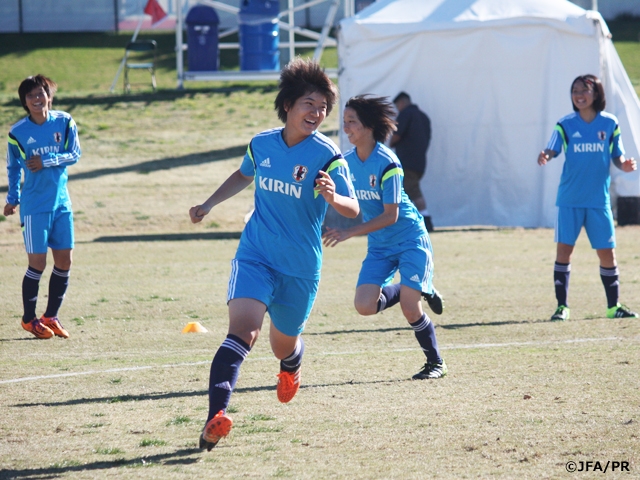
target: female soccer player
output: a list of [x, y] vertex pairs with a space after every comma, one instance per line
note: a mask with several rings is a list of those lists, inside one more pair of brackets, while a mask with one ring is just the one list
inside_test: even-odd
[[[365, 95], [351, 98], [345, 105], [343, 128], [354, 148], [348, 151], [345, 156], [352, 174], [357, 197], [362, 208], [364, 223], [343, 230], [328, 228], [323, 235], [324, 245], [332, 247], [354, 236], [368, 234], [368, 250], [359, 275], [354, 302], [356, 310], [362, 315], [373, 315], [400, 302], [402, 312], [412, 328], [427, 360], [422, 370], [414, 375], [412, 379], [436, 379], [446, 375], [447, 367], [439, 352], [434, 325], [422, 309], [421, 300], [422, 292], [432, 292], [433, 259], [431, 243], [421, 215], [403, 190], [403, 170], [395, 154], [383, 144], [395, 127], [392, 104], [385, 98]], [[391, 284], [395, 274], [399, 270], [401, 279], [399, 283]]]
[[[20, 217], [28, 261], [28, 269], [23, 279], [22, 288], [24, 311], [22, 327], [38, 338], [47, 339], [55, 335], [65, 338], [70, 336], [58, 320], [57, 315], [67, 289], [74, 245], [73, 215], [67, 185], [67, 166], [75, 164], [80, 157], [81, 153], [76, 124], [68, 113], [52, 110], [52, 101], [57, 88], [56, 83], [41, 74], [24, 79], [20, 85], [18, 91], [21, 104], [29, 115], [12, 126], [8, 136], [7, 168], [8, 172], [8, 193], [4, 210], [4, 216], [13, 215], [20, 204]], [[54, 265], [49, 284], [48, 304], [44, 314], [40, 319], [35, 315], [40, 279], [45, 268], [48, 247], [52, 250]], [[21, 193], [20, 183], [23, 170], [24, 182]]]
[[197, 223], [215, 206], [236, 194], [255, 181], [255, 211], [245, 227], [234, 259], [228, 291], [229, 333], [212, 360], [209, 389], [209, 415], [200, 439], [200, 448], [212, 449], [231, 429], [232, 419], [225, 413], [243, 361], [256, 341], [267, 311], [271, 320], [269, 336], [273, 353], [280, 361], [277, 389], [278, 399], [284, 403], [289, 402], [297, 392], [300, 384], [300, 371], [304, 347], [301, 335], [315, 299], [319, 282], [322, 256], [321, 228], [328, 204], [343, 215], [354, 219], [359, 213], [346, 161], [334, 143], [317, 130], [336, 102], [336, 88], [317, 63], [296, 58], [282, 70], [275, 107], [285, 128], [276, 128], [259, 133], [251, 140], [241, 166], [202, 204], [192, 207], [189, 212], [192, 222]]
[[624, 150], [616, 117], [604, 111], [606, 105], [604, 89], [600, 80], [593, 75], [584, 75], [576, 78], [572, 83], [570, 91], [574, 112], [560, 119], [555, 128], [546, 149], [539, 154], [537, 161], [541, 167], [565, 149], [565, 159], [556, 201], [558, 209], [555, 233], [557, 253], [554, 269], [555, 290], [558, 306], [551, 318], [552, 322], [569, 320], [570, 312], [567, 301], [571, 268], [571, 256], [582, 226], [586, 229], [592, 248], [596, 249], [600, 262], [600, 276], [605, 289], [608, 307], [606, 313], [607, 318], [638, 317], [638, 315], [619, 303], [619, 274], [615, 253], [615, 233], [609, 193], [610, 177], [610, 162], [627, 173], [638, 169], [634, 158], [625, 159]]

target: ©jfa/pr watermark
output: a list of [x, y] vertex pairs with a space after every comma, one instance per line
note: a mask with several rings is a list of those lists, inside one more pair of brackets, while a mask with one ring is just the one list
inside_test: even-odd
[[589, 472], [597, 472], [606, 473], [607, 471], [616, 472], [629, 472], [629, 461], [615, 461], [607, 460], [606, 462], [602, 461], [568, 461], [565, 465], [566, 471], [570, 473]]

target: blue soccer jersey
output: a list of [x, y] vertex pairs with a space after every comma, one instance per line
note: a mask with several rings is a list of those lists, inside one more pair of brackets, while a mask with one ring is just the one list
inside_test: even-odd
[[565, 159], [556, 202], [556, 206], [586, 208], [603, 208], [610, 205], [609, 187], [610, 183], [610, 169], [611, 159], [625, 154], [616, 117], [606, 112], [599, 112], [593, 121], [587, 124], [581, 117], [577, 111], [562, 118], [557, 124], [546, 148], [559, 153], [564, 149], [565, 153]]
[[349, 169], [337, 146], [329, 139], [317, 131], [293, 147], [288, 147], [282, 137], [282, 127], [263, 132], [255, 136], [250, 143], [240, 168], [242, 174], [255, 177], [255, 211], [244, 229], [236, 255], [237, 259], [261, 262], [286, 275], [309, 279], [319, 279], [322, 257], [321, 229], [328, 205], [322, 196], [313, 189], [320, 170], [328, 172], [336, 185], [336, 193], [353, 198], [355, 197], [350, 179]]
[[[68, 176], [66, 167], [77, 162], [81, 154], [76, 125], [70, 114], [59, 111], [50, 111], [44, 124], [38, 126], [27, 117], [13, 125], [8, 136], [7, 166], [9, 183], [6, 203], [13, 205], [20, 205], [20, 215], [51, 212], [63, 205], [69, 206], [71, 203], [67, 187]], [[43, 168], [36, 172], [31, 172], [26, 166], [26, 161], [37, 155], [41, 156]], [[21, 172], [24, 171], [24, 183], [21, 190]]]
[[398, 204], [399, 208], [398, 220], [393, 224], [368, 234], [369, 247], [383, 247], [401, 243], [411, 239], [418, 239], [427, 235], [422, 216], [408, 197], [403, 188], [403, 169], [396, 155], [387, 147], [378, 142], [372, 153], [364, 162], [359, 159], [354, 148], [348, 151], [345, 156], [352, 174], [353, 183], [363, 216], [364, 222], [368, 221], [384, 213], [384, 204]]

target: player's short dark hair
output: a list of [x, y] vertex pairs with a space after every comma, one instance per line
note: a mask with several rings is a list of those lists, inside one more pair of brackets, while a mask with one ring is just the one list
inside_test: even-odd
[[410, 97], [406, 92], [402, 91], [401, 92], [397, 94], [393, 101], [394, 104], [402, 100], [406, 100], [407, 101], [410, 103], [411, 102], [411, 98]]
[[372, 129], [374, 141], [384, 143], [391, 133], [396, 130], [396, 123], [394, 120], [394, 110], [392, 104], [389, 102], [387, 97], [376, 97], [369, 94], [363, 94], [351, 98], [345, 103], [345, 108], [352, 108], [356, 113], [360, 121], [364, 127]]
[[[45, 91], [51, 101], [57, 90], [57, 85], [54, 81], [38, 73], [37, 75], [28, 77], [21, 82], [18, 91], [21, 103], [24, 109], [29, 112], [26, 102], [26, 95], [34, 89], [41, 86]], [[49, 107], [51, 107], [50, 103]]]
[[[573, 90], [574, 85], [578, 82], [593, 90], [594, 94], [594, 101], [592, 106], [597, 113], [605, 110], [606, 102], [604, 88], [600, 79], [594, 75], [588, 74], [586, 75], [582, 75], [575, 78], [571, 85], [570, 94]], [[577, 111], [579, 110], [575, 105], [572, 100], [573, 111]]]
[[279, 84], [279, 92], [274, 102], [275, 109], [280, 120], [286, 123], [287, 115], [285, 108], [290, 108], [300, 98], [307, 94], [314, 93], [318, 93], [325, 97], [327, 104], [327, 116], [330, 113], [337, 100], [337, 89], [333, 83], [318, 63], [310, 59], [304, 59], [300, 57], [296, 57], [285, 66], [281, 72]]

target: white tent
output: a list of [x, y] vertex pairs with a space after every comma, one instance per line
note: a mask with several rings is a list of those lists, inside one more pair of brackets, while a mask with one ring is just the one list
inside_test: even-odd
[[[537, 154], [545, 147], [556, 121], [573, 110], [569, 93], [571, 81], [578, 75], [591, 73], [599, 76], [605, 85], [608, 111], [618, 116], [627, 156], [640, 157], [640, 103], [610, 39], [607, 26], [598, 12], [588, 11], [564, 0], [379, 0], [358, 14], [341, 22], [338, 43], [341, 104], [354, 95], [368, 93], [393, 97], [402, 90], [408, 92], [415, 103], [431, 117], [433, 137], [428, 153], [428, 168], [422, 185], [434, 223], [439, 226], [484, 225], [537, 227], [553, 226], [555, 218], [555, 199], [564, 155], [542, 168], [536, 164]], [[640, 196], [640, 176], [637, 172], [626, 174], [612, 167], [614, 193], [623, 196]], [[343, 133], [340, 143], [343, 149], [351, 147]]]

